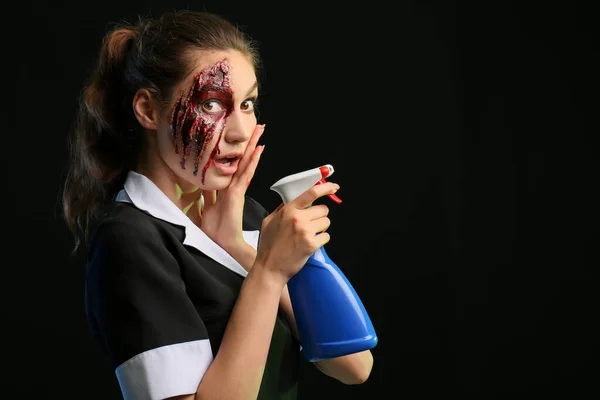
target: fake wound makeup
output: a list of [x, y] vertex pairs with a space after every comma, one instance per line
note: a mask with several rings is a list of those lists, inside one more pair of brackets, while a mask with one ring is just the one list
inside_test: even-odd
[[194, 157], [194, 168], [193, 175], [197, 175], [199, 168], [199, 164], [207, 146], [216, 135], [218, 138], [208, 160], [202, 169], [202, 183], [204, 183], [206, 171], [220, 151], [219, 144], [224, 128], [226, 119], [231, 113], [233, 109], [233, 93], [230, 87], [230, 67], [226, 59], [207, 67], [194, 76], [191, 88], [180, 97], [176, 103], [172, 112], [170, 128], [175, 147], [176, 154], [181, 154], [181, 167], [185, 170], [185, 164], [189, 157]]

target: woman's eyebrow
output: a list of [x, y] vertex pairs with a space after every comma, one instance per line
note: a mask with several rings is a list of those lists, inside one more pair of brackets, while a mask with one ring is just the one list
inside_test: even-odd
[[246, 97], [250, 95], [258, 86], [258, 82], [256, 81], [248, 91], [246, 95]]

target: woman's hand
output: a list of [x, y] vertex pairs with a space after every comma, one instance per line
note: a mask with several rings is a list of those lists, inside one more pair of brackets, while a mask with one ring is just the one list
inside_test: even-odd
[[207, 190], [203, 192], [204, 199], [200, 227], [209, 237], [235, 258], [236, 251], [243, 249], [247, 246], [242, 234], [243, 214], [246, 190], [254, 175], [264, 146], [256, 146], [264, 130], [264, 125], [257, 125], [229, 186], [225, 189], [219, 190], [218, 197], [215, 190]]
[[329, 182], [324, 184], [311, 187], [292, 201], [279, 207], [263, 220], [261, 234], [256, 257], [255, 264], [252, 269], [257, 268], [275, 275], [285, 283], [302, 268], [310, 256], [318, 249], [330, 241], [330, 235], [325, 231], [330, 227], [329, 208], [325, 205], [312, 205], [315, 200], [326, 195], [334, 193], [339, 189], [339, 185]]

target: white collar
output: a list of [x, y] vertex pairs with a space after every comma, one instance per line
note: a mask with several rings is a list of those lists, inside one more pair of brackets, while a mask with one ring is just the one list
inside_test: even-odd
[[[138, 208], [163, 221], [183, 227], [185, 231], [185, 236], [183, 244], [196, 248], [204, 254], [245, 278], [248, 272], [229, 254], [209, 237], [196, 225], [147, 177], [131, 170], [128, 175], [123, 189], [117, 194], [116, 201], [132, 203]], [[259, 230], [253, 231], [243, 231], [244, 240], [257, 250]]]

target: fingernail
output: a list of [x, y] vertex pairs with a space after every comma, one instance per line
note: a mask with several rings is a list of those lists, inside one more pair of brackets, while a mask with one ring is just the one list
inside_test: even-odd
[[334, 188], [335, 190], [339, 190], [340, 188], [341, 187], [337, 184], [334, 184]]

